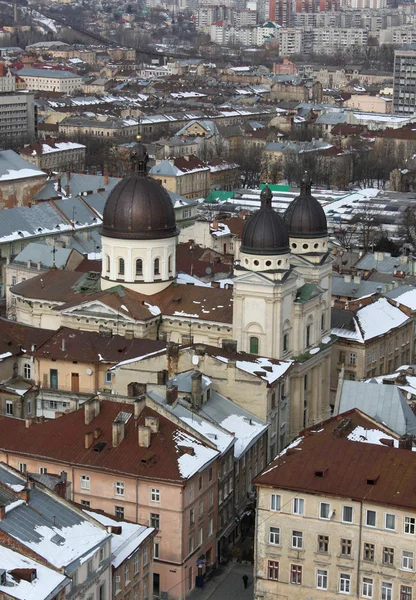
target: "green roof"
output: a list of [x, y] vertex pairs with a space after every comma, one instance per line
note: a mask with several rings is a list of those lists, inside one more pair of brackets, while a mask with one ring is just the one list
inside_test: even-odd
[[210, 194], [205, 198], [205, 202], [210, 203], [216, 203], [221, 201], [222, 202], [234, 197], [234, 192], [230, 191], [218, 190], [214, 190], [210, 192]]
[[[291, 186], [287, 185], [273, 184], [267, 184], [268, 186], [272, 191], [279, 192], [286, 192], [291, 190]], [[266, 184], [260, 184], [260, 189], [262, 190], [266, 185]]]
[[309, 300], [314, 294], [317, 288], [316, 284], [307, 283], [302, 286], [297, 290], [296, 297], [296, 302], [305, 302]]

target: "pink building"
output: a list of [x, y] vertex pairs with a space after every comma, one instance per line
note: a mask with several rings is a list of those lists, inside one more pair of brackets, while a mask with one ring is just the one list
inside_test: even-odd
[[[29, 421], [0, 417], [0, 460], [23, 472], [58, 473], [64, 471], [71, 486], [71, 499], [86, 507], [103, 510], [120, 518], [154, 527], [157, 531], [154, 541], [154, 559], [153, 592], [156, 597], [166, 590], [171, 598], [184, 598], [186, 593], [195, 586], [196, 576], [201, 575], [216, 561], [216, 542], [218, 503], [218, 460], [220, 455], [215, 445], [174, 416], [168, 417], [147, 405], [145, 399], [140, 399], [131, 404], [93, 400], [86, 403], [82, 409], [49, 422], [33, 424]], [[152, 596], [152, 589], [147, 589], [148, 597]]]

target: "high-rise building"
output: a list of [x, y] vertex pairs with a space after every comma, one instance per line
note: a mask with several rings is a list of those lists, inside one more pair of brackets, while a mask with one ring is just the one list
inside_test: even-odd
[[36, 111], [34, 103], [34, 95], [29, 93], [0, 93], [0, 134], [1, 146], [5, 149], [9, 148], [11, 143], [16, 141], [27, 142], [33, 141], [36, 131]]
[[394, 57], [394, 81], [393, 90], [394, 112], [405, 114], [414, 113], [416, 109], [416, 50], [396, 50]]

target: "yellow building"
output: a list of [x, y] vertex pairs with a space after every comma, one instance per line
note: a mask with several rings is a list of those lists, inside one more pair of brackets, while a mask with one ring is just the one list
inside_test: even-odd
[[186, 198], [193, 198], [206, 197], [210, 191], [210, 168], [202, 161], [194, 155], [186, 155], [169, 160], [165, 160], [150, 169], [149, 175], [161, 183], [167, 189]]
[[414, 492], [414, 475], [416, 467], [416, 454], [412, 451], [412, 438], [402, 438], [358, 410], [354, 409], [325, 422], [323, 426], [306, 430], [255, 479], [258, 500], [255, 539], [255, 600], [323, 600], [337, 598], [412, 600], [416, 591], [414, 559], [416, 526], [416, 500]]

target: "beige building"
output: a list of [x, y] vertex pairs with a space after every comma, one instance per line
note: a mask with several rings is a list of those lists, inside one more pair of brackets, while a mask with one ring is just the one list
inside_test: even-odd
[[416, 505], [412, 483], [416, 466], [416, 454], [412, 451], [412, 438], [402, 438], [358, 410], [354, 409], [327, 421], [321, 427], [305, 430], [297, 440], [275, 459], [254, 482], [258, 497], [255, 540], [255, 600], [327, 600], [337, 598], [412, 600], [416, 591], [414, 558], [416, 526]]
[[204, 198], [210, 193], [210, 168], [202, 161], [193, 155], [186, 155], [169, 160], [165, 160], [151, 168], [149, 174], [167, 189], [186, 198]]
[[46, 171], [54, 170], [83, 171], [85, 164], [86, 145], [60, 139], [45, 138], [45, 140], [34, 142], [24, 147], [20, 154], [20, 156], [38, 167]]
[[348, 100], [344, 101], [343, 106], [350, 109], [357, 109], [364, 112], [371, 112], [387, 114], [392, 113], [393, 103], [392, 98], [385, 98], [381, 96], [374, 96], [367, 94], [352, 94]]
[[78, 90], [82, 89], [83, 82], [83, 78], [71, 72], [62, 70], [31, 68], [22, 68], [17, 73], [18, 77], [23, 80], [25, 89], [32, 91], [57, 92], [61, 92], [66, 94], [70, 94]]
[[133, 119], [125, 119], [105, 116], [101, 117], [75, 116], [69, 116], [59, 121], [59, 133], [67, 138], [76, 135], [85, 135], [103, 137], [117, 137], [128, 138], [132, 140], [136, 138], [139, 126], [137, 121]]

